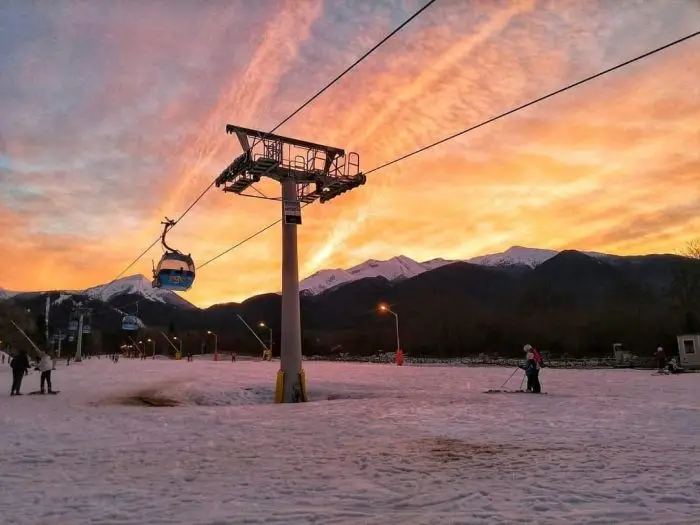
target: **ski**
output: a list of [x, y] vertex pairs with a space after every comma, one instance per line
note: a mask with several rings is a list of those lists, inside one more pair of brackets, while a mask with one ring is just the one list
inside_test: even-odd
[[529, 392], [522, 390], [508, 390], [494, 389], [490, 389], [484, 392], [485, 393], [495, 393], [516, 394], [547, 394], [547, 392], [533, 393], [535, 392]]

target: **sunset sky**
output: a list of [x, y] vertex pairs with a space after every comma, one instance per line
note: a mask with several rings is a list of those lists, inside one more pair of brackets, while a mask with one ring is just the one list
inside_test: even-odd
[[[226, 123], [268, 130], [425, 3], [417, 0], [195, 0], [50, 1], [4, 0], [0, 5], [0, 250], [5, 266], [0, 287], [11, 290], [78, 289], [110, 281], [160, 233], [163, 216], [177, 217], [241, 150], [236, 138], [225, 134]], [[465, 258], [518, 245], [553, 249], [572, 248], [624, 254], [677, 251], [700, 232], [700, 36], [373, 175], [366, 185], [326, 204], [307, 207], [299, 232], [301, 277], [322, 268], [343, 267], [402, 254], [415, 259]], [[364, 171], [557, 88], [700, 29], [700, 3], [696, 0], [439, 0], [282, 129], [280, 133], [359, 152]], [[280, 217], [280, 203], [239, 197], [213, 188], [168, 237], [172, 244], [201, 263]], [[182, 296], [201, 306], [280, 289], [281, 234], [278, 226], [201, 270], [193, 288]], [[129, 272], [150, 275], [152, 261], [162, 253], [157, 246]], [[273, 182], [260, 187], [273, 194]]]

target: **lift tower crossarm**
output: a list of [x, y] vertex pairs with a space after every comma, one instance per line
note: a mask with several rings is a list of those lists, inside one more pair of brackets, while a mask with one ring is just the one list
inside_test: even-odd
[[[237, 135], [244, 152], [233, 160], [220, 174], [215, 181], [217, 187], [223, 186], [223, 191], [251, 197], [244, 192], [264, 177], [268, 177], [282, 183], [290, 181], [295, 182], [296, 194], [294, 199], [308, 204], [318, 199], [323, 203], [365, 183], [367, 177], [359, 171], [359, 154], [352, 152], [347, 153], [342, 149], [229, 124], [226, 127], [227, 133]], [[271, 200], [289, 200], [289, 197], [272, 197]]]
[[[322, 150], [331, 153], [335, 156], [344, 156], [346, 152], [342, 149], [328, 146], [292, 138], [234, 125], [228, 124], [225, 131], [229, 134], [236, 134], [243, 150], [248, 151], [252, 148], [246, 138], [253, 137], [260, 140], [270, 140], [277, 141], [294, 146], [310, 150]], [[241, 140], [242, 136], [245, 140]]]

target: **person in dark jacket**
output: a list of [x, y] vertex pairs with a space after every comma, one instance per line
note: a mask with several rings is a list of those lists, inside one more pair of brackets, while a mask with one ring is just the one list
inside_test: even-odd
[[28, 357], [25, 350], [21, 349], [16, 357], [12, 361], [10, 366], [11, 366], [13, 373], [13, 381], [11, 391], [11, 396], [16, 395], [21, 395], [20, 390], [22, 381], [25, 374], [28, 370], [30, 366]]
[[681, 373], [684, 371], [683, 367], [679, 365], [677, 360], [675, 356], [674, 356], [670, 358], [668, 363], [667, 368], [668, 373], [672, 374], [676, 374]]
[[532, 347], [529, 345], [525, 345], [524, 350], [526, 353], [526, 360], [524, 364], [519, 367], [526, 371], [525, 372], [527, 379], [527, 392], [537, 393], [541, 393], [541, 386], [539, 380], [539, 373], [540, 365]]
[[655, 357], [657, 361], [658, 373], [662, 373], [666, 367], [666, 355], [664, 351], [662, 346], [658, 346], [657, 351], [656, 349]]

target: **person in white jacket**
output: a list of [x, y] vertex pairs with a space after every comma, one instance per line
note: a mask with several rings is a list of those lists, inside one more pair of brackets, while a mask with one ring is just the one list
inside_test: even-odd
[[51, 376], [51, 372], [53, 368], [53, 360], [49, 353], [44, 353], [41, 358], [39, 362], [38, 367], [41, 373], [40, 384], [40, 388], [41, 394], [45, 394], [45, 382], [47, 385], [49, 394], [53, 393], [52, 389]]

